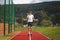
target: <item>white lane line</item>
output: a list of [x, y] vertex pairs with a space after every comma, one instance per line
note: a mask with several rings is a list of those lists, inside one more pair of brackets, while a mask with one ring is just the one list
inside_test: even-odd
[[38, 33], [42, 35], [50, 40], [52, 39], [47, 36], [39, 32]]
[[10, 40], [12, 39], [20, 33], [21, 33], [21, 31], [14, 36], [9, 39]]

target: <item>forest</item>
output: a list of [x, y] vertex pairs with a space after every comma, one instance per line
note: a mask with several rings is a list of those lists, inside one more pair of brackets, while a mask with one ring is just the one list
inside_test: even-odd
[[[52, 25], [54, 26], [54, 25], [60, 25], [60, 1], [56, 1], [56, 2], [55, 1], [54, 2], [43, 2], [43, 3], [35, 3], [35, 4], [14, 4], [14, 7], [15, 9], [14, 10], [15, 11], [16, 22], [19, 23], [19, 24], [25, 21], [22, 20], [22, 18], [26, 18], [27, 13], [30, 11], [32, 11], [36, 19], [38, 19], [40, 21], [34, 23], [37, 23], [37, 25], [40, 25], [41, 26], [41, 25], [44, 25], [44, 26], [51, 26]], [[3, 22], [4, 21], [4, 5], [0, 5], [0, 22]], [[8, 5], [6, 5], [6, 11], [5, 12], [6, 12], [6, 23], [8, 19], [8, 16], [7, 16], [8, 15]], [[25, 22], [26, 22], [26, 21]]]

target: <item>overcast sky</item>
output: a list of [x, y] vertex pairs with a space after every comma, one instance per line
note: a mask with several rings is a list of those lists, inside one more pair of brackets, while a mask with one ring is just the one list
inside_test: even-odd
[[17, 0], [19, 1], [15, 0], [14, 3], [17, 4], [25, 4], [36, 3], [43, 2], [54, 1], [60, 1], [60, 0]]
[[[60, 1], [60, 0], [13, 0], [14, 4], [26, 4], [37, 3], [44, 2], [55, 1]], [[0, 0], [0, 4], [3, 4], [4, 2], [4, 0]], [[8, 2], [8, 0], [7, 0], [7, 4]]]

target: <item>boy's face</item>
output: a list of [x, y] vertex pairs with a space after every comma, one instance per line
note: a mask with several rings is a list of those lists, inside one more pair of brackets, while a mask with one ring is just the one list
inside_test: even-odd
[[31, 13], [30, 11], [29, 15], [33, 14]]
[[32, 15], [32, 11], [31, 10], [28, 14], [28, 15]]

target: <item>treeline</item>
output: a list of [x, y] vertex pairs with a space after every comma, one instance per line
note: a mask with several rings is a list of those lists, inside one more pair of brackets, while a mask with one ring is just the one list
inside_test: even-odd
[[4, 14], [4, 8], [1, 4], [0, 6], [0, 22], [3, 22]]
[[[46, 2], [34, 4], [14, 4], [15, 8], [16, 21], [19, 23], [25, 22], [21, 19], [24, 18], [26, 18], [26, 16], [29, 10], [30, 12], [30, 9], [33, 13], [36, 19], [37, 18], [40, 20], [37, 22], [35, 22], [35, 24], [40, 25], [47, 25], [45, 26], [54, 25], [60, 25], [60, 1], [56, 1], [58, 2]], [[0, 16], [3, 15], [3, 13], [2, 15], [3, 10], [0, 5], [1, 10], [0, 8], [1, 12], [0, 10]], [[8, 12], [7, 10], [6, 12]], [[1, 17], [0, 19], [1, 21]], [[3, 5], [2, 6], [3, 8]], [[8, 9], [8, 8], [7, 7], [7, 9]]]
[[[27, 11], [31, 11], [29, 10], [33, 11], [33, 13], [36, 19], [37, 17], [39, 20], [37, 24], [40, 25], [48, 25], [46, 26], [51, 25], [60, 25], [60, 2], [46, 2], [42, 3], [32, 4], [27, 4], [19, 5], [21, 4], [15, 5], [16, 9], [16, 17], [20, 17], [17, 19], [19, 23], [20, 22], [23, 22], [19, 20], [22, 20], [20, 18], [25, 17], [27, 16], [25, 15], [29, 12]], [[20, 16], [20, 15], [21, 15], [22, 16]]]

